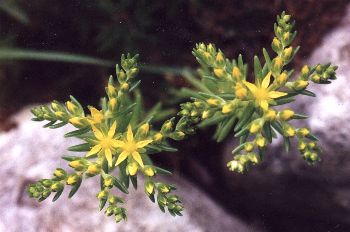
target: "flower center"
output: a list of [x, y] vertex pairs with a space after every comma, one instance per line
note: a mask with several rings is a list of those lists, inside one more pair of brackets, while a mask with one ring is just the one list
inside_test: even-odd
[[129, 153], [133, 153], [133, 152], [137, 151], [137, 147], [135, 142], [131, 141], [132, 142], [128, 141], [130, 142], [126, 142], [123, 148], [123, 150], [129, 152]]
[[254, 95], [256, 99], [256, 100], [260, 101], [264, 100], [268, 100], [269, 98], [268, 94], [268, 90], [264, 88], [258, 88], [254, 94]]
[[110, 138], [102, 138], [104, 139], [100, 140], [100, 144], [103, 149], [111, 149], [112, 147], [112, 139]]

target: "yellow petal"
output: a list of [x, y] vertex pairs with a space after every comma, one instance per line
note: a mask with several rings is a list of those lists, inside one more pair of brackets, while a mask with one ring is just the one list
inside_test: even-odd
[[99, 145], [96, 145], [88, 152], [86, 156], [88, 157], [97, 153], [102, 149], [101, 145], [97, 144]]
[[133, 152], [132, 155], [133, 158], [143, 169], [144, 165], [142, 159], [139, 153], [140, 152]]
[[259, 104], [262, 108], [263, 110], [267, 111], [268, 109], [268, 101], [264, 100], [263, 100], [259, 102]]
[[107, 160], [109, 168], [110, 167], [112, 167], [112, 153], [110, 149], [106, 149], [105, 152], [105, 156]]
[[245, 81], [243, 82], [252, 93], [255, 93], [257, 90], [257, 86], [249, 82]]
[[281, 97], [283, 96], [286, 96], [287, 94], [287, 93], [276, 91], [271, 91], [268, 93], [269, 97], [270, 98], [274, 98], [272, 99]]
[[103, 133], [93, 125], [92, 124], [92, 129], [95, 136], [98, 140], [102, 140], [104, 137]]
[[262, 82], [261, 87], [266, 89], [266, 87], [267, 89], [270, 83], [271, 75], [271, 70], [264, 78]]
[[127, 141], [131, 142], [131, 141], [135, 140], [133, 138], [133, 134], [132, 129], [130, 124], [128, 125], [127, 136]]
[[108, 132], [108, 137], [111, 138], [115, 135], [116, 125], [117, 127], [115, 120]]
[[125, 142], [120, 140], [116, 140], [114, 138], [111, 142], [113, 147], [117, 147], [116, 148], [125, 146]]
[[116, 165], [116, 166], [120, 164], [122, 162], [128, 157], [129, 153], [125, 151], [124, 151], [120, 153], [117, 160]]
[[146, 146], [154, 140], [144, 140], [136, 143], [137, 148], [142, 148]]

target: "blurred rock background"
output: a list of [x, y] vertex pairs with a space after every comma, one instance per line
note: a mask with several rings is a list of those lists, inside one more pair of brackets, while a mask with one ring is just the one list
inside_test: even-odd
[[[163, 1], [108, 1], [45, 1], [3, 0], [0, 4], [0, 111], [2, 133], [0, 137], [0, 159], [3, 165], [0, 172], [2, 187], [0, 197], [0, 230], [19, 231], [74, 231], [78, 229], [89, 231], [278, 231], [294, 232], [313, 231], [350, 231], [350, 169], [348, 156], [350, 131], [347, 123], [349, 116], [350, 36], [350, 8], [345, 0], [315, 1], [311, 0], [289, 1], [274, 0], [268, 1], [174, 1], [165, 5]], [[324, 150], [322, 163], [314, 167], [307, 166], [295, 150], [286, 155], [278, 142], [270, 150], [264, 163], [244, 175], [227, 172], [225, 165], [235, 141], [231, 137], [220, 145], [210, 140], [211, 129], [198, 132], [197, 136], [176, 145], [181, 151], [177, 154], [165, 154], [155, 157], [156, 162], [175, 171], [176, 176], [170, 179], [177, 182], [179, 193], [184, 198], [187, 212], [182, 219], [161, 214], [155, 205], [142, 201], [138, 191], [128, 200], [129, 213], [134, 209], [129, 222], [116, 226], [113, 221], [98, 213], [94, 200], [94, 183], [89, 183], [71, 200], [61, 199], [55, 205], [48, 202], [38, 204], [26, 197], [24, 186], [37, 178], [46, 176], [58, 165], [65, 165], [58, 159], [68, 144], [62, 138], [63, 131], [46, 131], [29, 121], [28, 109], [12, 118], [14, 112], [31, 103], [44, 103], [54, 99], [65, 100], [70, 93], [86, 104], [95, 104], [103, 93], [103, 88], [108, 74], [113, 73], [113, 68], [55, 62], [5, 59], [8, 49], [18, 48], [69, 52], [118, 61], [121, 52], [136, 52], [141, 54], [143, 64], [196, 67], [196, 63], [190, 52], [196, 42], [212, 42], [222, 49], [228, 57], [235, 57], [241, 52], [248, 62], [263, 47], [269, 48], [272, 37], [274, 17], [284, 9], [294, 16], [298, 32], [296, 43], [303, 45], [293, 65], [297, 69], [303, 61], [309, 64], [329, 61], [339, 65], [338, 80], [327, 86], [312, 86], [319, 98], [303, 98], [292, 107], [299, 112], [310, 114], [310, 118], [307, 122], [321, 140]], [[168, 98], [169, 86], [177, 88], [187, 84], [181, 78], [172, 74], [155, 75], [148, 72], [141, 72], [142, 90], [146, 98], [146, 105], [150, 106], [159, 100]], [[68, 212], [74, 212], [73, 217], [67, 217]]]

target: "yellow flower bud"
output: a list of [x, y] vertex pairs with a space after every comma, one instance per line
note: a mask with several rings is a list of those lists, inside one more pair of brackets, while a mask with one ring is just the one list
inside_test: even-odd
[[145, 124], [141, 125], [139, 129], [140, 129], [140, 131], [143, 135], [147, 135], [149, 131], [150, 126], [149, 123], [143, 123]]
[[190, 114], [190, 116], [194, 117], [197, 116], [198, 112], [196, 110], [192, 110]]
[[223, 62], [224, 61], [224, 57], [222, 53], [220, 52], [218, 52], [216, 57], [216, 61], [219, 62]]
[[125, 82], [125, 84], [124, 82], [121, 86], [121, 89], [124, 90], [124, 91], [129, 89], [129, 84]]
[[259, 162], [259, 160], [256, 154], [249, 154], [249, 160], [254, 164], [260, 163]]
[[209, 116], [209, 112], [210, 111], [207, 110], [203, 111], [202, 115], [202, 119], [207, 119]]
[[109, 106], [111, 110], [114, 110], [116, 107], [117, 103], [117, 99], [115, 98], [111, 98], [109, 101]]
[[220, 78], [223, 78], [225, 75], [225, 73], [223, 69], [221, 68], [214, 68], [214, 70], [213, 70], [215, 75]]
[[93, 164], [89, 165], [87, 170], [87, 174], [94, 175], [96, 175], [100, 173], [101, 169], [99, 165], [97, 164]]
[[154, 176], [155, 173], [153, 168], [149, 166], [146, 166], [143, 170], [145, 174], [146, 175], [151, 177]]
[[109, 84], [108, 84], [107, 88], [107, 92], [108, 96], [116, 96], [116, 89], [113, 85]]
[[289, 48], [284, 49], [283, 54], [284, 59], [288, 60], [291, 56], [293, 50], [292, 47], [287, 47]]
[[73, 160], [75, 161], [71, 161], [69, 164], [69, 166], [73, 168], [74, 169], [78, 168], [82, 166], [81, 162], [78, 160]]
[[290, 32], [285, 32], [283, 35], [283, 39], [286, 40], [288, 40], [290, 37]]
[[225, 104], [222, 108], [222, 112], [223, 114], [227, 114], [231, 112], [232, 112], [233, 108], [234, 110], [234, 105], [232, 103], [229, 103]]
[[272, 42], [275, 47], [280, 47], [281, 45], [280, 40], [279, 42], [278, 38], [274, 37], [274, 38]]
[[310, 134], [310, 130], [306, 128], [300, 128], [297, 133], [302, 136], [306, 136]]
[[269, 109], [265, 114], [265, 118], [270, 121], [272, 121], [276, 119], [277, 117], [277, 112], [274, 110]]
[[254, 134], [260, 131], [261, 129], [261, 124], [258, 122], [256, 121], [252, 123], [249, 130], [251, 134], [252, 133]]
[[163, 185], [161, 185], [160, 190], [162, 193], [167, 193], [171, 190], [167, 187], [169, 186]]
[[237, 85], [235, 88], [235, 93], [236, 97], [240, 99], [244, 99], [247, 95], [247, 91], [246, 88], [242, 87], [240, 86], [242, 85]]
[[61, 187], [62, 189], [62, 184], [59, 182], [57, 182], [53, 184], [50, 186], [50, 189], [54, 192], [58, 191]]
[[306, 143], [304, 141], [300, 140], [299, 139], [298, 146], [299, 151], [300, 150], [304, 150], [306, 147]]
[[127, 167], [129, 174], [129, 175], [133, 176], [137, 173], [138, 169], [138, 164], [135, 162], [132, 162], [128, 163]]
[[59, 118], [63, 118], [65, 115], [65, 113], [61, 111], [57, 111], [53, 113]]
[[151, 194], [153, 194], [154, 190], [154, 183], [150, 181], [148, 181], [145, 185], [145, 189], [146, 193]]
[[159, 133], [156, 133], [153, 137], [154, 141], [158, 141], [162, 140], [163, 136], [162, 134], [158, 132]]
[[309, 144], [308, 142], [308, 146], [310, 149], [314, 149], [316, 147], [316, 143], [314, 142], [310, 142]]
[[236, 171], [240, 173], [243, 173], [244, 169], [244, 166], [237, 161], [235, 160], [233, 160], [227, 163], [227, 168], [228, 166], [229, 170], [234, 171]]
[[284, 21], [286, 22], [290, 20], [291, 16], [289, 15], [284, 15], [283, 18]]
[[298, 81], [294, 82], [294, 88], [298, 90], [300, 90], [304, 89], [309, 85], [308, 81], [302, 80], [296, 80]]
[[236, 66], [234, 66], [232, 72], [232, 76], [237, 80], [241, 78], [241, 73], [240, 69]]
[[295, 113], [293, 113], [295, 112], [289, 109], [286, 109], [282, 111], [279, 113], [279, 118], [283, 120], [288, 120], [292, 118], [290, 117], [293, 117]]
[[254, 149], [254, 145], [251, 143], [246, 143], [244, 147], [245, 151], [250, 152]]
[[276, 57], [275, 59], [274, 57], [272, 64], [273, 62], [273, 69], [279, 70], [279, 68], [280, 70], [283, 64], [283, 61], [281, 57]]
[[288, 75], [287, 77], [287, 74], [284, 72], [280, 74], [277, 79], [277, 83], [281, 85], [285, 83], [286, 83]]
[[301, 73], [303, 76], [307, 76], [309, 73], [309, 67], [306, 65], [305, 64], [302, 68]]
[[77, 106], [70, 101], [67, 101], [66, 104], [66, 106], [69, 112], [73, 114], [75, 113], [78, 108]]
[[105, 190], [100, 191], [97, 195], [97, 198], [100, 199], [106, 199], [108, 195], [108, 192]]
[[322, 69], [321, 65], [317, 65], [316, 68], [316, 72], [320, 73], [322, 70]]
[[197, 49], [205, 50], [206, 48], [206, 47], [204, 43], [199, 43], [197, 47]]
[[295, 129], [294, 128], [290, 126], [290, 127], [285, 128], [285, 130], [284, 131], [286, 136], [291, 137], [295, 136]]
[[55, 111], [59, 111], [60, 109], [60, 107], [58, 103], [56, 102], [52, 102], [51, 104], [51, 108]]
[[218, 106], [220, 102], [218, 99], [211, 98], [207, 100], [207, 103], [211, 106]]
[[113, 178], [109, 177], [108, 177], [105, 179], [104, 180], [103, 184], [104, 182], [104, 186], [109, 187], [113, 185]]
[[311, 80], [316, 83], [319, 83], [321, 79], [321, 77], [317, 74], [315, 74], [311, 76]]
[[203, 51], [203, 56], [207, 59], [209, 59], [211, 55], [210, 54], [210, 53], [205, 51], [204, 53]]
[[69, 185], [74, 185], [78, 180], [79, 176], [75, 175], [70, 175], [67, 179], [66, 184]]
[[66, 173], [63, 169], [59, 169], [59, 168], [54, 171], [54, 176], [58, 177], [59, 178], [63, 177], [67, 174]]
[[259, 136], [258, 138], [257, 136], [255, 143], [256, 141], [257, 146], [261, 147], [261, 148], [266, 146], [266, 140], [263, 136]]
[[205, 104], [201, 101], [196, 101], [193, 103], [196, 107], [200, 108], [204, 106]]
[[84, 125], [83, 120], [83, 118], [79, 117], [72, 117], [74, 118], [70, 118], [69, 121], [71, 124], [77, 127], [80, 127]]
[[210, 43], [207, 47], [208, 52], [212, 53], [215, 52], [215, 48], [213, 44]]

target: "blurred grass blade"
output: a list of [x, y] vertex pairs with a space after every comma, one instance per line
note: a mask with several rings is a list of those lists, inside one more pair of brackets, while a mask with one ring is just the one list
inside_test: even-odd
[[63, 52], [47, 51], [29, 50], [25, 49], [9, 48], [0, 48], [0, 60], [31, 60], [52, 61], [59, 62], [76, 63], [96, 65], [98, 66], [113, 67], [114, 63], [113, 61], [110, 61], [92, 57]]
[[[106, 67], [114, 67], [115, 62], [114, 61], [97, 58], [83, 55], [66, 52], [62, 52], [42, 50], [34, 50], [28, 49], [12, 48], [2, 47], [0, 50], [0, 60], [31, 60], [46, 61], [59, 62], [72, 63], [87, 64]], [[150, 65], [142, 65], [141, 69], [145, 72], [164, 75], [164, 74], [168, 73], [176, 75], [184, 75], [185, 69], [187, 73], [193, 73], [194, 71], [190, 69], [186, 68]]]
[[26, 13], [12, 0], [4, 0], [0, 1], [0, 11], [2, 11], [4, 12], [19, 22], [23, 24], [29, 24], [30, 22], [30, 21]]

